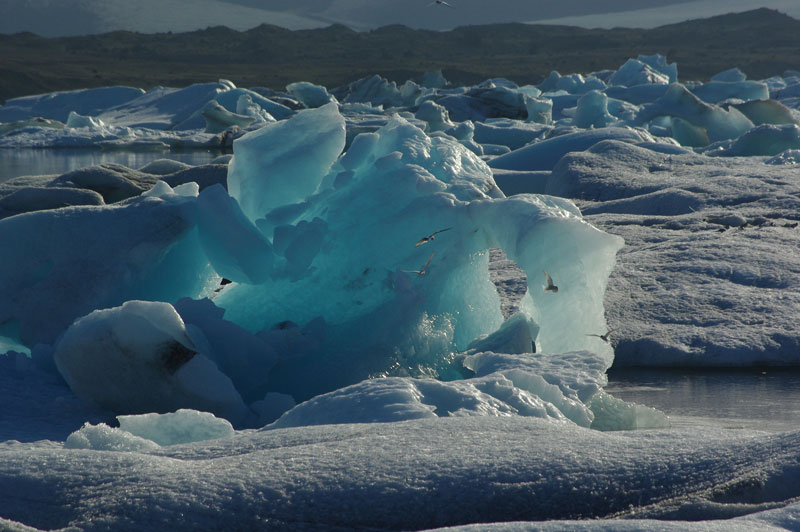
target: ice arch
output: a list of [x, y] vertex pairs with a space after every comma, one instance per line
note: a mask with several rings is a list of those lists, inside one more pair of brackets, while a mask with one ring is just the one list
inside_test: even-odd
[[[503, 323], [496, 291], [487, 275], [488, 249], [499, 246], [526, 272], [531, 288], [522, 308], [537, 331], [537, 349], [551, 353], [582, 349], [600, 352], [611, 362], [611, 348], [588, 333], [605, 332], [603, 294], [621, 239], [604, 233], [584, 222], [577, 208], [566, 199], [529, 195], [504, 198], [484, 161], [446, 135], [432, 137], [398, 116], [377, 132], [358, 135], [343, 155], [345, 132], [336, 104], [329, 104], [236, 140], [229, 178], [231, 194], [251, 223], [261, 231], [274, 254], [267, 274], [255, 281], [232, 284], [214, 300], [226, 310], [225, 317], [254, 332], [292, 322], [303, 326], [316, 320], [320, 348], [280, 362], [270, 373], [271, 387], [302, 399], [376, 375], [426, 375], [454, 378], [452, 359], [475, 339], [495, 331]], [[547, 270], [560, 285], [559, 293], [545, 292], [537, 281]], [[217, 254], [247, 254], [247, 249], [225, 249]]]

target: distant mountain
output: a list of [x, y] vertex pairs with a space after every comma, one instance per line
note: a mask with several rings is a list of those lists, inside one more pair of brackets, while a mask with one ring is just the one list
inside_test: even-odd
[[[449, 2], [454, 8], [431, 5], [433, 0], [223, 0], [235, 4], [284, 11], [344, 25], [360, 31], [374, 29], [382, 26], [399, 24], [418, 29], [446, 30], [467, 25], [532, 21], [548, 18], [613, 12], [630, 9], [631, 0], [561, 0], [557, 2], [550, 0], [454, 0]], [[693, 0], [641, 0], [637, 3], [639, 7], [657, 7], [685, 3]]]
[[11, 34], [25, 31], [48, 37], [90, 35], [122, 30], [146, 33], [191, 31], [222, 25], [238, 30], [248, 30], [262, 23], [295, 30], [340, 24], [359, 31], [366, 31], [389, 25], [403, 25], [415, 29], [448, 30], [461, 26], [516, 22], [537, 23], [544, 20], [548, 23], [604, 28], [619, 27], [650, 28], [667, 23], [766, 6], [800, 17], [800, 0], [640, 0], [632, 5], [630, 0], [467, 0], [450, 0], [451, 8], [433, 5], [431, 0], [0, 0], [0, 33]]
[[251, 7], [221, 0], [0, 0], [0, 33], [11, 34], [25, 31], [48, 37], [73, 36], [105, 33], [118, 30], [134, 31], [143, 33], [172, 32], [186, 32], [218, 25], [224, 25], [237, 30], [246, 30], [263, 23], [294, 29], [304, 29], [325, 26], [328, 22], [315, 20], [283, 9], [270, 10], [255, 6]]
[[535, 21], [539, 23], [576, 26], [588, 28], [612, 28], [617, 27], [640, 28], [653, 28], [669, 24], [677, 23], [691, 19], [699, 19], [731, 13], [742, 12], [762, 7], [779, 11], [795, 18], [800, 18], [800, 1], [796, 0], [690, 0], [679, 5], [656, 6], [646, 2], [636, 2], [625, 10], [612, 12], [562, 16], [554, 18], [540, 18]]
[[290, 82], [306, 80], [333, 88], [367, 75], [379, 74], [398, 82], [420, 77], [426, 71], [441, 69], [447, 79], [458, 84], [471, 84], [493, 77], [506, 77], [520, 83], [538, 83], [553, 70], [588, 73], [620, 67], [629, 57], [662, 53], [671, 62], [677, 62], [680, 80], [703, 79], [733, 67], [740, 67], [752, 80], [765, 78], [800, 66], [800, 21], [773, 10], [758, 10], [685, 22], [652, 29], [588, 29], [565, 26], [514, 24], [496, 24], [460, 27], [446, 32], [413, 29], [398, 24], [366, 32], [357, 32], [342, 25], [296, 31], [265, 24], [243, 32], [220, 26], [184, 33], [147, 34], [119, 32], [79, 37], [43, 38], [32, 34], [0, 35], [0, 101], [16, 96], [71, 89], [115, 85], [128, 85], [147, 89], [157, 85], [180, 86], [226, 78], [241, 86], [282, 89]]
[[[87, 35], [123, 30], [145, 33], [191, 31], [217, 25], [224, 25], [237, 30], [246, 30], [263, 23], [295, 30], [322, 26], [337, 23], [360, 31], [398, 24], [417, 29], [448, 30], [459, 26], [514, 22], [530, 22], [561, 17], [588, 16], [630, 10], [630, 0], [558, 0], [450, 0], [453, 8], [431, 5], [431, 0], [0, 0], [0, 33], [10, 34], [25, 31], [48, 37]], [[639, 0], [635, 8], [669, 8], [676, 5], [697, 3], [697, 0]], [[756, 0], [732, 0], [751, 3], [751, 7], [763, 5]], [[692, 10], [679, 8], [689, 19]], [[723, 3], [731, 0], [702, 0]], [[761, 0], [767, 4], [780, 0]]]

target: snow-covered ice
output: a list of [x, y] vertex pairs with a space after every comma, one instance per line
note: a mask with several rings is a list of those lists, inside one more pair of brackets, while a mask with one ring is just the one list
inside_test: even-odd
[[162, 159], [137, 169], [109, 163], [56, 175], [18, 177], [0, 183], [0, 492], [0, 529], [136, 529], [421, 530], [449, 527], [454, 530], [797, 530], [800, 434], [712, 428], [670, 429], [668, 416], [652, 408], [623, 401], [605, 390], [610, 366], [701, 367], [798, 366], [800, 264], [797, 253], [800, 77], [792, 73], [756, 81], [734, 67], [706, 83], [679, 80], [677, 66], [656, 55], [632, 58], [613, 72], [552, 74], [535, 88], [497, 77], [472, 87], [452, 87], [438, 71], [400, 85], [375, 75], [332, 89], [305, 82], [291, 83], [284, 92], [238, 88], [226, 80], [180, 88], [106, 88], [16, 98], [0, 108], [0, 149], [92, 147], [107, 150], [232, 149], [234, 155], [199, 167]]

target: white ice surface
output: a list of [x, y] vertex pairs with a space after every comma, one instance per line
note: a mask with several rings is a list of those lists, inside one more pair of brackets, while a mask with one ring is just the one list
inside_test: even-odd
[[580, 203], [585, 217], [609, 232], [622, 236], [627, 243], [618, 256], [606, 296], [606, 311], [615, 344], [616, 365], [679, 366], [743, 366], [763, 364], [798, 365], [798, 326], [795, 318], [800, 310], [800, 265], [797, 252], [798, 193], [800, 184], [794, 165], [768, 165], [758, 158], [712, 158], [691, 154], [663, 154], [617, 142], [607, 142], [560, 160], [546, 189], [551, 193], [586, 199]]
[[[238, 432], [231, 437], [136, 452], [70, 450], [53, 443], [24, 444], [11, 441], [0, 445], [0, 513], [4, 518], [42, 529], [76, 526], [84, 530], [199, 529], [342, 530], [419, 530], [458, 524], [622, 516], [635, 519], [626, 526], [657, 530], [658, 524], [644, 518], [717, 518], [733, 526], [769, 522], [778, 530], [796, 530], [800, 442], [800, 433], [766, 434], [690, 431], [646, 431], [606, 433], [534, 419], [473, 417]], [[709, 522], [664, 523], [668, 529], [709, 530]], [[618, 521], [581, 523], [590, 530], [607, 530]], [[572, 530], [574, 522], [544, 524], [548, 530]], [[773, 511], [740, 519], [729, 519], [762, 510]]]

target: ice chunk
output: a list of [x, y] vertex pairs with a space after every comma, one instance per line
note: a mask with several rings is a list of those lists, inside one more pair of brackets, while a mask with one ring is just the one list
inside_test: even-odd
[[[582, 94], [591, 90], [603, 90], [607, 87], [603, 81], [593, 76], [586, 78], [578, 73], [566, 75], [562, 75], [556, 71], [552, 71], [548, 77], [541, 83], [537, 87], [541, 93], [548, 93], [560, 91], [564, 91], [571, 94]], [[538, 96], [538, 94], [531, 94], [531, 96]]]
[[323, 178], [343, 149], [345, 141], [345, 123], [335, 104], [331, 103], [317, 109], [303, 111], [288, 120], [271, 124], [244, 136], [234, 142], [234, 156], [228, 167], [228, 189], [232, 197], [236, 199], [245, 215], [252, 221], [263, 217], [276, 207], [297, 202], [316, 191]]
[[611, 362], [601, 354], [586, 352], [576, 352], [553, 354], [540, 354], [524, 356], [485, 352], [465, 357], [464, 366], [475, 372], [477, 378], [491, 378], [501, 375], [512, 383], [514, 387], [553, 406], [566, 418], [579, 425], [589, 427], [595, 416], [587, 405], [606, 383], [605, 373]]
[[781, 103], [775, 100], [755, 100], [746, 102], [733, 104], [731, 105], [741, 112], [756, 125], [767, 124], [779, 125], [784, 124], [793, 124], [799, 122], [790, 109]]
[[552, 115], [553, 103], [551, 99], [545, 98], [530, 97], [526, 101], [527, 121], [544, 124], [552, 124]]
[[79, 115], [74, 111], [71, 110], [65, 125], [68, 128], [104, 128], [105, 124], [102, 120], [88, 116]]
[[449, 83], [444, 77], [441, 70], [437, 70], [433, 71], [428, 71], [423, 74], [421, 86], [426, 88], [439, 89], [446, 87]]
[[701, 100], [681, 84], [672, 84], [662, 98], [651, 104], [645, 105], [637, 116], [636, 123], [641, 124], [649, 121], [658, 116], [668, 116], [679, 117], [696, 126], [705, 128], [711, 142], [735, 138], [753, 127], [753, 123], [745, 116], [734, 108], [725, 110], [718, 106], [706, 103]]
[[209, 101], [203, 108], [201, 113], [206, 122], [205, 132], [210, 133], [219, 133], [233, 126], [244, 128], [256, 122], [256, 118], [251, 116], [237, 114], [229, 111], [216, 101]]
[[218, 184], [204, 190], [197, 198], [198, 224], [200, 238], [203, 248], [216, 272], [228, 279], [235, 282], [260, 283], [269, 278], [274, 255], [270, 244], [261, 232], [244, 215], [235, 199], [229, 196], [223, 187]]
[[316, 397], [290, 410], [267, 428], [271, 429], [315, 425], [349, 423], [393, 422], [436, 417], [499, 416], [519, 415], [565, 421], [564, 417], [557, 408], [537, 396], [515, 388], [511, 382], [500, 374], [484, 378], [449, 382], [442, 382], [432, 379], [413, 379], [393, 377], [369, 380]]
[[249, 412], [230, 380], [205, 356], [197, 352], [186, 331], [183, 321], [171, 305], [157, 302], [129, 301], [120, 307], [96, 311], [78, 320], [65, 332], [56, 345], [54, 359], [60, 373], [78, 396], [120, 414], [136, 414], [152, 412], [168, 412], [183, 408], [191, 408], [211, 412], [238, 424], [244, 422]]
[[800, 150], [787, 150], [765, 161], [766, 164], [777, 165], [795, 165], [800, 164]]
[[[285, 105], [262, 95], [252, 90], [241, 88], [232, 88], [220, 92], [214, 96], [214, 100], [220, 104], [229, 111], [256, 117], [267, 121], [282, 120], [288, 118], [294, 114], [293, 110]], [[246, 112], [246, 108], [250, 108], [252, 112]]]
[[123, 452], [148, 452], [159, 448], [158, 444], [148, 439], [130, 433], [130, 432], [101, 423], [94, 425], [87, 422], [82, 428], [70, 434], [63, 445], [67, 449], [86, 449]]
[[16, 130], [30, 128], [41, 128], [64, 129], [66, 125], [61, 122], [39, 117], [23, 120], [7, 123], [0, 123], [0, 136]]
[[156, 87], [139, 96], [104, 110], [97, 117], [105, 122], [116, 126], [145, 127], [156, 129], [194, 129], [203, 127], [203, 120], [199, 113], [205, 105], [221, 92], [230, 91], [232, 86], [228, 83], [218, 82], [217, 83], [195, 84], [182, 89]]
[[191, 167], [165, 175], [161, 178], [164, 182], [173, 187], [192, 182], [196, 183], [200, 191], [204, 190], [215, 185], [219, 185], [225, 188], [227, 184], [227, 164], [220, 164], [215, 161], [210, 164]]
[[[436, 417], [465, 416], [504, 416], [515, 415], [545, 418], [560, 422], [568, 420], [588, 428], [596, 417], [589, 406], [606, 382], [607, 359], [600, 355], [583, 352], [552, 355], [512, 355], [485, 352], [465, 357], [464, 366], [476, 375], [464, 380], [445, 382], [428, 379], [390, 378], [369, 380], [316, 397], [290, 410], [268, 428], [274, 428], [339, 423], [385, 422]], [[629, 414], [633, 406], [610, 398], [605, 400], [604, 421], [606, 428], [610, 429], [612, 420]], [[522, 325], [525, 321], [520, 318], [514, 321]], [[653, 420], [658, 416], [653, 410]]]
[[[540, 332], [537, 342], [548, 349], [588, 347], [587, 338], [564, 333], [580, 320], [596, 329], [603, 328], [601, 289], [619, 242], [580, 221], [578, 210], [568, 202], [547, 198], [504, 199], [484, 162], [449, 137], [432, 137], [398, 117], [378, 131], [357, 136], [349, 150], [335, 164], [316, 194], [297, 191], [289, 195], [291, 203], [276, 207], [259, 226], [271, 240], [276, 257], [270, 279], [258, 286], [235, 284], [225, 288], [214, 301], [226, 310], [226, 318], [254, 332], [288, 320], [302, 326], [321, 319], [326, 323], [324, 349], [313, 346], [301, 356], [280, 361], [270, 373], [270, 391], [289, 393], [299, 400], [379, 374], [445, 375], [452, 371], [448, 353], [465, 348], [474, 338], [495, 331], [502, 324], [496, 290], [487, 277], [487, 248], [502, 247], [532, 278], [546, 268], [564, 281], [564, 293], [554, 300], [541, 300], [537, 287], [532, 320], [547, 322], [553, 333]], [[319, 142], [304, 151], [306, 159], [317, 160], [317, 153], [329, 150]], [[249, 166], [245, 179], [266, 174], [260, 166]], [[254, 147], [269, 161], [271, 146]], [[296, 150], [286, 142], [279, 150]]]
[[639, 55], [637, 59], [651, 68], [667, 76], [670, 84], [678, 81], [677, 64], [675, 63], [667, 63], [666, 57], [660, 54], [655, 54], [651, 56]]
[[496, 119], [489, 122], [479, 122], [472, 124], [474, 132], [471, 138], [481, 144], [503, 145], [515, 150], [525, 145], [544, 138], [552, 129], [552, 127], [540, 124], [507, 119]]
[[106, 163], [101, 165], [83, 168], [63, 174], [49, 183], [49, 187], [64, 187], [68, 186], [91, 190], [100, 194], [106, 203], [113, 203], [136, 196], [152, 187], [158, 179], [151, 175], [113, 163]]
[[392, 107], [403, 103], [403, 97], [395, 82], [391, 82], [384, 78], [378, 75], [373, 75], [358, 80], [347, 85], [343, 92], [337, 99], [345, 103], [369, 103], [375, 106], [379, 106]]
[[0, 248], [13, 253], [16, 260], [0, 261], [0, 323], [18, 319], [20, 339], [24, 344], [50, 343], [76, 319], [96, 309], [119, 305], [129, 299], [161, 299], [174, 301], [186, 295], [200, 295], [207, 289], [209, 281], [216, 277], [208, 266], [195, 230], [194, 198], [168, 193], [137, 198], [124, 205], [79, 207], [33, 212], [0, 220]]
[[491, 118], [504, 118], [521, 119], [527, 117], [527, 104], [532, 98], [515, 87], [491, 84], [484, 86], [473, 87], [464, 94], [454, 95], [448, 95], [439, 99], [437, 103], [447, 108], [450, 116], [454, 121], [461, 122], [466, 120], [481, 121]]
[[665, 74], [647, 64], [643, 61], [636, 59], [628, 59], [607, 81], [608, 85], [619, 85], [629, 87], [645, 84], [669, 84], [671, 81], [669, 74]]
[[8, 122], [32, 119], [38, 117], [65, 122], [72, 111], [82, 115], [96, 116], [107, 109], [124, 104], [143, 95], [145, 91], [138, 88], [116, 86], [108, 87], [65, 91], [13, 98], [6, 101], [4, 105], [0, 107], [0, 122]]
[[692, 92], [702, 100], [709, 103], [718, 103], [730, 99], [736, 99], [745, 101], [758, 100], [767, 100], [770, 96], [768, 88], [766, 84], [762, 82], [750, 81], [728, 82], [722, 81], [711, 81], [692, 88]]
[[[311, 341], [299, 331], [280, 330], [267, 332], [263, 331], [256, 335], [227, 320], [223, 319], [224, 309], [216, 307], [210, 299], [194, 300], [185, 297], [174, 304], [175, 308], [185, 322], [188, 335], [195, 346], [229, 377], [245, 402], [249, 403], [265, 400], [266, 383], [270, 370], [282, 358], [301, 354]], [[268, 401], [263, 406], [275, 410], [286, 401]]]
[[604, 92], [608, 97], [622, 100], [634, 105], [640, 105], [653, 102], [660, 98], [667, 92], [669, 85], [659, 84], [645, 84], [630, 87], [616, 86], [608, 87]]
[[679, 117], [672, 117], [670, 121], [671, 129], [671, 135], [681, 146], [696, 147], [702, 147], [707, 146], [710, 142], [706, 127], [697, 126]]
[[490, 351], [513, 354], [520, 353], [531, 353], [535, 351], [535, 341], [539, 332], [539, 327], [529, 317], [522, 313], [517, 313], [507, 319], [499, 329], [491, 334], [476, 339], [467, 346], [467, 353], [472, 354], [484, 351]]
[[325, 87], [308, 82], [295, 82], [286, 86], [286, 91], [308, 108], [316, 108], [332, 102], [336, 102], [336, 98], [329, 93]]
[[255, 118], [257, 122], [274, 122], [275, 118], [268, 112], [262, 109], [260, 105], [254, 102], [252, 96], [249, 94], [243, 94], [239, 96], [236, 104], [235, 113], [239, 115], [249, 116]]
[[95, 191], [60, 187], [20, 187], [8, 194], [0, 197], [0, 219], [22, 213], [40, 210], [55, 209], [75, 205], [104, 205], [103, 197]]
[[589, 91], [578, 100], [577, 109], [573, 118], [573, 124], [578, 127], [583, 128], [598, 128], [605, 127], [611, 124], [617, 120], [608, 112], [608, 97], [603, 93], [596, 91]]
[[627, 403], [601, 391], [592, 398], [590, 405], [594, 418], [591, 424], [591, 428], [602, 431], [666, 428], [670, 427], [670, 420], [664, 413], [652, 408], [634, 403]]
[[120, 429], [136, 436], [150, 440], [161, 446], [165, 446], [202, 441], [231, 436], [234, 432], [232, 425], [227, 420], [216, 417], [212, 413], [188, 409], [180, 409], [174, 412], [162, 414], [150, 413], [146, 414], [117, 416], [120, 425]]
[[735, 67], [714, 75], [711, 78], [712, 81], [726, 82], [738, 82], [745, 81], [747, 78], [744, 72], [742, 72], [739, 68]]
[[523, 171], [496, 169], [492, 169], [495, 182], [505, 195], [509, 196], [517, 194], [544, 194], [546, 190], [546, 185], [551, 173], [550, 171]]
[[89, 449], [96, 450], [146, 452], [165, 446], [209, 440], [234, 435], [233, 426], [228, 421], [216, 417], [211, 413], [187, 409], [181, 409], [173, 413], [159, 414], [153, 413], [136, 415], [116, 416], [121, 427], [115, 428], [102, 423], [95, 425], [86, 422], [81, 429], [70, 434], [63, 445], [67, 449]]
[[727, 148], [709, 151], [709, 155], [742, 156], [773, 156], [785, 151], [793, 149], [800, 149], [800, 125], [793, 124], [779, 126], [769, 125], [762, 125], [754, 128], [739, 137]]
[[254, 425], [261, 427], [273, 422], [296, 405], [295, 401], [290, 395], [270, 392], [266, 394], [264, 398], [254, 402], [249, 405], [251, 410], [258, 416], [258, 422]]
[[610, 139], [631, 142], [653, 142], [654, 140], [649, 134], [643, 131], [630, 128], [614, 127], [609, 127], [586, 131], [580, 131], [549, 138], [543, 141], [534, 143], [492, 160], [488, 164], [493, 168], [512, 170], [551, 170], [562, 156], [569, 152], [584, 150], [601, 141]]
[[450, 121], [447, 109], [429, 100], [421, 104], [415, 116], [416, 118], [425, 122], [429, 125], [425, 128], [428, 132], [441, 131], [454, 127], [454, 123]]
[[163, 159], [157, 159], [138, 169], [141, 172], [159, 175], [166, 175], [192, 168], [192, 165], [172, 159]]

